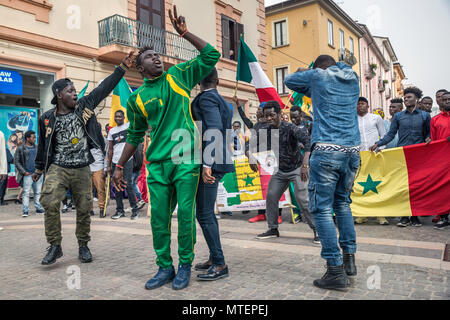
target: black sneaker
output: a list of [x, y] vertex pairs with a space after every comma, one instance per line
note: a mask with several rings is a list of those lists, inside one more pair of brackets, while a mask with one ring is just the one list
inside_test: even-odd
[[450, 224], [449, 220], [445, 219], [444, 220], [440, 220], [439, 223], [438, 221], [434, 227], [434, 229], [439, 230], [443, 230], [447, 227], [450, 226]]
[[45, 265], [49, 265], [55, 263], [57, 259], [63, 256], [61, 245], [51, 245], [45, 250], [48, 250], [46, 255], [42, 261], [42, 264]]
[[133, 212], [131, 216], [131, 220], [134, 220], [138, 218], [139, 214], [139, 212], [135, 211], [137, 212]]
[[92, 262], [92, 256], [90, 251], [87, 245], [83, 245], [79, 247], [79, 260], [83, 263], [87, 263]]
[[27, 218], [29, 214], [27, 213], [29, 212], [23, 212], [22, 217], [26, 218], [26, 216]]
[[94, 216], [94, 211], [92, 209], [90, 212], [90, 216]]
[[316, 230], [313, 230], [314, 236], [313, 243], [316, 244], [321, 244], [321, 243]]
[[400, 220], [399, 224], [398, 222], [397, 225], [399, 227], [408, 227], [406, 226], [410, 225], [410, 219], [407, 217], [402, 217]]
[[120, 211], [117, 211], [111, 218], [116, 220], [122, 218], [120, 217], [125, 217], [125, 213]]
[[99, 216], [100, 218], [104, 218], [106, 216], [103, 208], [101, 211], [100, 209]]
[[280, 236], [278, 229], [270, 229], [264, 233], [257, 235], [256, 239], [262, 239], [275, 238]]
[[68, 206], [64, 204], [62, 209], [62, 213], [67, 213], [68, 211]]
[[416, 227], [421, 227], [422, 225], [422, 224], [419, 219], [418, 217], [411, 217], [410, 222], [411, 220], [411, 226]]

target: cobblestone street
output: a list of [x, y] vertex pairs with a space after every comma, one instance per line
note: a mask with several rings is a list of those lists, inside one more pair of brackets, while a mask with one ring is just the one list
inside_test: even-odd
[[[432, 228], [431, 217], [422, 219], [424, 226], [420, 228], [399, 228], [395, 226], [396, 219], [391, 219], [390, 226], [378, 226], [374, 220], [365, 225], [357, 226], [358, 244], [357, 262], [358, 276], [352, 283], [352, 288], [344, 292], [322, 290], [314, 287], [312, 281], [323, 276], [325, 262], [320, 257], [320, 246], [312, 243], [312, 234], [305, 223], [294, 225], [288, 222], [290, 215], [288, 211], [283, 212], [284, 221], [280, 228], [281, 238], [258, 241], [255, 236], [266, 229], [266, 223], [249, 224], [247, 220], [254, 215], [234, 213], [232, 217], [223, 217], [219, 222], [225, 257], [230, 270], [230, 277], [213, 282], [201, 283], [195, 280], [197, 272], [193, 271], [191, 283], [187, 289], [175, 292], [169, 284], [157, 290], [149, 291], [144, 289], [145, 282], [157, 271], [149, 221], [144, 207], [138, 220], [131, 221], [129, 215], [117, 221], [110, 219], [116, 204], [110, 205], [106, 219], [98, 219], [98, 211], [92, 220], [90, 248], [95, 261], [88, 264], [81, 264], [78, 259], [78, 250], [75, 234], [75, 211], [62, 214], [64, 256], [51, 266], [40, 265], [47, 246], [45, 239], [43, 223], [44, 218], [33, 213], [27, 218], [21, 218], [21, 207], [10, 202], [8, 206], [0, 206], [0, 227], [4, 228], [0, 233], [0, 275], [0, 299], [133, 299], [244, 300], [274, 299], [279, 300], [320, 299], [429, 299], [450, 300], [450, 262], [443, 261], [445, 245], [450, 242], [450, 230], [437, 231]], [[201, 231], [197, 225], [196, 263], [204, 261], [208, 256], [208, 250]], [[68, 283], [72, 273], [78, 266], [81, 274], [80, 289], [69, 289]], [[172, 255], [177, 267], [177, 221], [173, 218]]]

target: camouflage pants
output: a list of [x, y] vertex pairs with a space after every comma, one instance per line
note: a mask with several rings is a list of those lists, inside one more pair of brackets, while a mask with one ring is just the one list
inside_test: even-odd
[[48, 243], [56, 245], [60, 245], [62, 240], [60, 210], [62, 201], [66, 195], [66, 187], [70, 190], [74, 202], [76, 207], [76, 235], [79, 245], [87, 244], [90, 239], [90, 211], [92, 207], [92, 201], [90, 185], [91, 177], [91, 172], [89, 166], [75, 169], [63, 168], [52, 164], [46, 174], [41, 196], [40, 201], [45, 210], [45, 233]]

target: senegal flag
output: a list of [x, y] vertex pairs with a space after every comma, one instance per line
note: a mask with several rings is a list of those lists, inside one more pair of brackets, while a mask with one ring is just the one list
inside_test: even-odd
[[125, 113], [125, 122], [128, 122], [126, 115], [126, 111], [127, 103], [128, 98], [132, 92], [132, 91], [125, 78], [122, 78], [113, 91], [111, 108], [109, 122], [109, 127], [115, 127], [116, 125], [114, 118], [116, 111], [121, 110]]
[[[297, 92], [293, 92], [292, 97], [291, 95], [290, 101], [293, 106], [300, 106], [303, 112], [304, 112], [309, 116], [311, 116], [312, 103], [311, 98], [307, 97], [304, 95]], [[310, 62], [312, 63], [308, 66], [309, 69], [313, 68], [314, 64], [314, 62]]]
[[386, 150], [376, 154], [368, 151], [361, 152], [361, 166], [354, 183], [351, 208], [354, 216], [363, 217], [372, 217], [383, 216], [390, 217], [442, 215], [450, 212], [450, 143], [445, 140], [433, 142], [428, 145], [422, 144]]

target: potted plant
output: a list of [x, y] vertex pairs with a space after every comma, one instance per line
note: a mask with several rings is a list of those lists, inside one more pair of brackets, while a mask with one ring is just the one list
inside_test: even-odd
[[390, 82], [387, 80], [383, 80], [384, 85], [385, 84], [388, 84]]
[[370, 67], [374, 70], [378, 69], [377, 68], [377, 64], [373, 63], [369, 65], [371, 66]]

